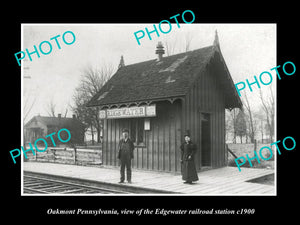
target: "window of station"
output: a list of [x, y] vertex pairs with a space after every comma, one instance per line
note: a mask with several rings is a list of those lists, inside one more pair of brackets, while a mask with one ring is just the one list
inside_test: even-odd
[[130, 136], [132, 141], [137, 145], [143, 145], [145, 144], [145, 140], [144, 123], [144, 118], [140, 118], [136, 119], [130, 119]]

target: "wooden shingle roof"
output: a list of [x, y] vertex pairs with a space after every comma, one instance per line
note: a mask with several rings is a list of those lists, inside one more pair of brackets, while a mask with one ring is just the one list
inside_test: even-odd
[[[163, 57], [161, 61], [157, 61], [156, 59], [120, 67], [116, 73], [112, 77], [92, 99], [87, 104], [88, 107], [95, 106], [106, 106], [114, 104], [118, 104], [145, 101], [151, 101], [159, 99], [164, 99], [168, 98], [185, 96], [191, 88], [194, 83], [216, 52], [220, 52], [217, 46], [214, 45], [195, 50], [166, 57]], [[232, 96], [227, 96], [229, 97], [237, 98], [233, 102], [228, 104], [230, 108], [240, 107], [240, 100], [237, 94], [235, 96], [235, 88], [229, 73], [228, 77], [223, 79], [234, 92], [230, 91]]]

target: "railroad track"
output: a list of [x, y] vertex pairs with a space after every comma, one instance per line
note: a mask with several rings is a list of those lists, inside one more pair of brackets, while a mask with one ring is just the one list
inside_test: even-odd
[[45, 174], [29, 172], [24, 171], [23, 178], [23, 193], [26, 194], [121, 194], [144, 193], [149, 193], [147, 194], [156, 193], [168, 193], [170, 192], [157, 191], [140, 188], [132, 187], [125, 185], [112, 184], [106, 183], [102, 183], [98, 182], [72, 178], [68, 177], [63, 177]]
[[129, 194], [130, 192], [119, 190], [115, 190], [114, 188], [108, 189], [110, 188], [92, 186], [83, 184], [79, 184], [74, 182], [60, 180], [53, 178], [46, 177], [36, 176], [32, 174], [25, 174], [24, 172], [23, 189], [24, 194]]

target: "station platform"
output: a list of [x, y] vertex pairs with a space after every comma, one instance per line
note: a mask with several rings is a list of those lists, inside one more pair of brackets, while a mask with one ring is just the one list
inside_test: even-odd
[[[132, 169], [132, 183], [128, 184], [126, 181], [122, 184], [118, 184], [120, 177], [120, 172], [118, 167], [97, 166], [83, 166], [64, 164], [40, 162], [23, 162], [23, 171], [32, 172], [79, 179], [89, 180], [107, 184], [108, 183], [122, 185], [127, 185], [152, 190], [160, 190], [175, 193], [170, 195], [238, 195], [263, 195], [272, 196], [276, 195], [276, 181], [274, 185], [249, 182], [251, 180], [273, 174], [274, 174], [274, 169], [243, 168], [240, 173], [236, 167], [225, 167], [203, 171], [198, 173], [199, 180], [192, 184], [184, 184], [180, 174], [161, 172], [147, 171]], [[162, 194], [166, 196], [170, 194]]]

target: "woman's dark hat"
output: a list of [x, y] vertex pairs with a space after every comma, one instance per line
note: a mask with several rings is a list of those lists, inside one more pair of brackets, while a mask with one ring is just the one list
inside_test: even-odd
[[129, 133], [129, 130], [127, 128], [123, 128], [122, 131], [123, 134], [125, 132]]
[[184, 138], [186, 136], [190, 137], [190, 131], [188, 130], [187, 129], [185, 133], [184, 134]]

